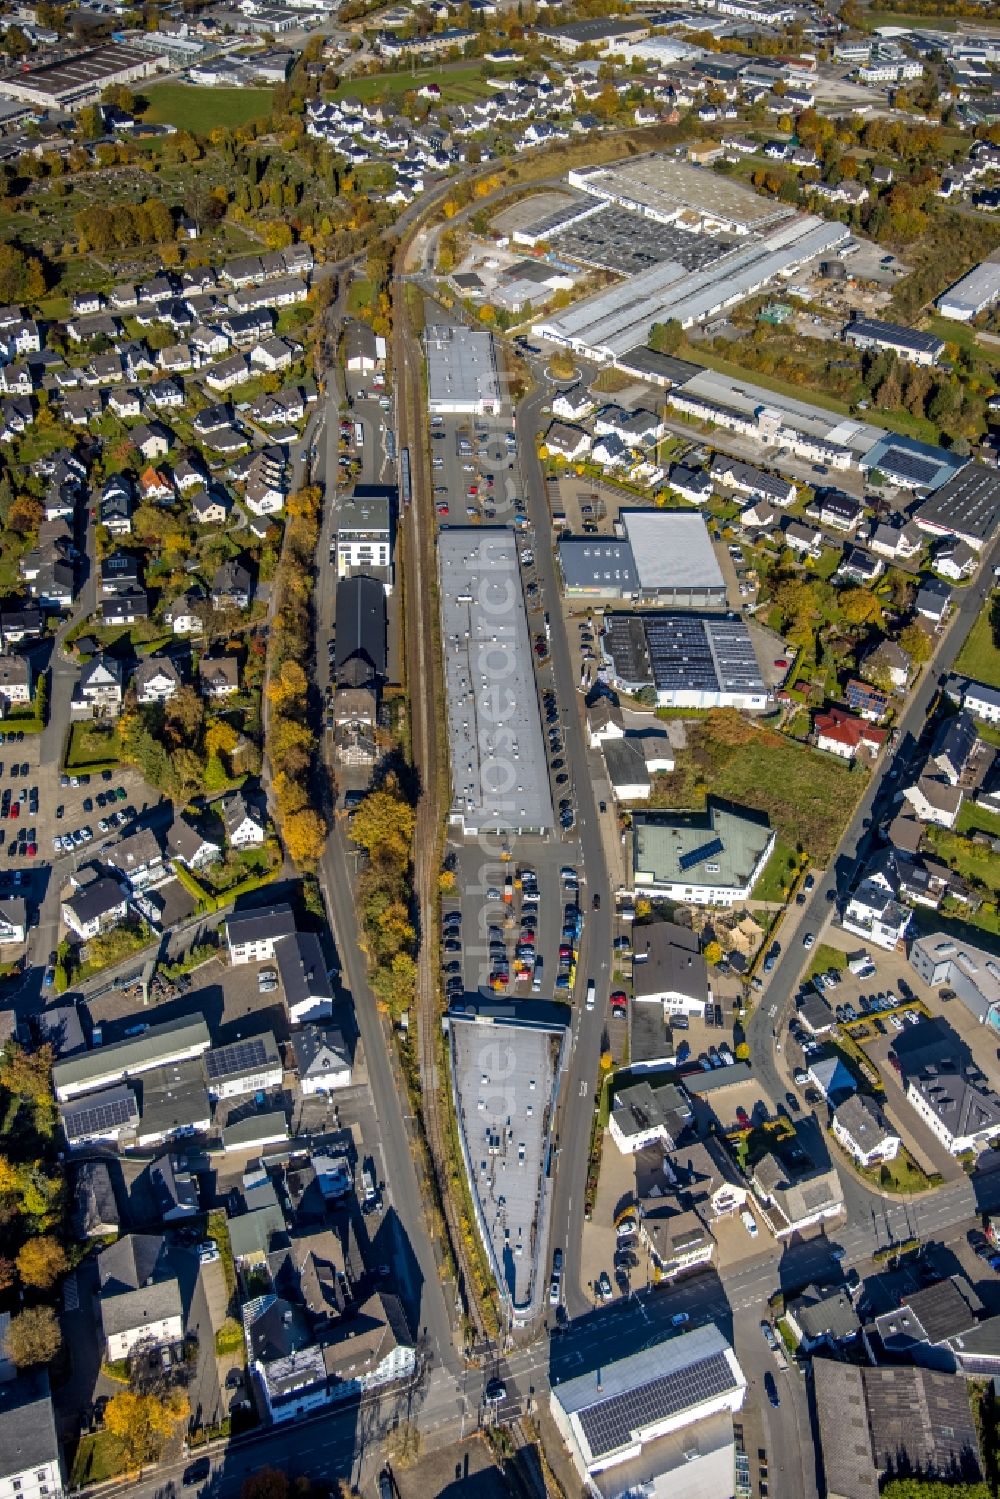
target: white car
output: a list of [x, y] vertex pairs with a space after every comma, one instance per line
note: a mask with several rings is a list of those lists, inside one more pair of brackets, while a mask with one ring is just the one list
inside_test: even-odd
[[895, 1014], [889, 1014], [888, 1018], [889, 1022], [896, 1031], [901, 1031], [905, 1028], [903, 1022], [899, 1015]]
[[218, 1248], [210, 1249], [199, 1249], [198, 1254], [199, 1265], [207, 1265], [219, 1261], [221, 1257]]
[[751, 1239], [757, 1239], [759, 1230], [754, 1217], [749, 1209], [743, 1209], [740, 1215], [743, 1225]]

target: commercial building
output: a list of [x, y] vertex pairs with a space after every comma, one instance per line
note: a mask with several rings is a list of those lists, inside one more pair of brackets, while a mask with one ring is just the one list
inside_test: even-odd
[[634, 813], [633, 818], [632, 884], [636, 891], [660, 894], [681, 902], [728, 906], [747, 900], [774, 847], [776, 835], [764, 816], [746, 809], [738, 809], [709, 798], [705, 812]]
[[843, 336], [846, 341], [863, 350], [892, 351], [911, 362], [923, 365], [935, 365], [945, 350], [944, 342], [933, 335], [903, 326], [857, 315], [844, 327]]
[[551, 27], [538, 26], [534, 28], [536, 34], [542, 41], [550, 43], [566, 54], [573, 55], [585, 46], [617, 49], [616, 44], [629, 39], [633, 41], [649, 36], [649, 25], [642, 21], [608, 18], [593, 18]]
[[601, 641], [603, 654], [614, 683], [632, 694], [653, 687], [660, 706], [702, 708], [733, 706], [748, 711], [763, 711], [768, 705], [768, 693], [747, 627], [741, 619], [665, 613], [661, 615], [614, 614], [607, 617]]
[[[701, 269], [689, 270], [680, 260], [667, 260], [610, 288], [584, 299], [566, 311], [533, 324], [534, 333], [601, 363], [613, 361], [646, 340], [651, 324], [676, 320], [685, 328], [709, 318], [751, 296], [818, 257], [828, 254], [849, 233], [845, 226], [810, 216], [796, 216], [759, 238], [754, 237]], [[675, 162], [676, 167], [734, 189], [732, 180]], [[735, 232], [730, 225], [708, 221], [705, 226]], [[751, 200], [758, 205], [763, 201], [751, 193]], [[672, 213], [682, 211], [675, 203]]]
[[338, 580], [363, 574], [378, 579], [383, 583], [387, 594], [391, 593], [393, 585], [393, 556], [394, 490], [389, 487], [375, 486], [358, 486], [352, 495], [339, 500], [335, 552]]
[[704, 517], [698, 512], [637, 510], [622, 510], [618, 529], [623, 534], [614, 538], [562, 537], [559, 543], [559, 557], [566, 595], [623, 599], [675, 608], [726, 608], [726, 587]]
[[628, 1086], [615, 1090], [614, 1101], [609, 1117], [609, 1130], [621, 1154], [635, 1154], [656, 1145], [671, 1151], [694, 1117], [690, 1104], [682, 1089], [673, 1083], [666, 1083], [654, 1089], [649, 1081], [631, 1081]]
[[992, 307], [1000, 298], [1000, 259], [995, 258], [982, 262], [937, 299], [937, 308], [944, 317], [967, 323], [980, 313]]
[[897, 1039], [895, 1050], [901, 1065], [901, 1074], [907, 1100], [951, 1155], [980, 1150], [1000, 1134], [1000, 1101], [957, 1033], [941, 1018], [924, 1021]]
[[1000, 1031], [1000, 957], [939, 932], [919, 937], [912, 943], [909, 954], [910, 965], [929, 988], [949, 987], [980, 1024], [987, 1025], [992, 1031]]
[[503, 406], [495, 346], [491, 333], [458, 325], [430, 325], [425, 331], [424, 339], [428, 379], [428, 408], [431, 415], [499, 415]]
[[513, 1006], [500, 1005], [452, 1011], [448, 1018], [452, 1086], [464, 1162], [472, 1197], [477, 1227], [502, 1300], [514, 1325], [526, 1325], [542, 1308], [548, 1287], [547, 1250], [552, 1183], [547, 1171], [550, 1132], [556, 1105], [560, 1061], [568, 1033], [565, 1020], [554, 1015], [560, 1006], [539, 1007], [539, 1018], [516, 1015]]
[[0, 82], [0, 95], [19, 100], [44, 110], [57, 109], [73, 111], [98, 100], [104, 89], [115, 84], [127, 84], [148, 78], [170, 66], [165, 54], [155, 55], [137, 47], [120, 43], [110, 44], [78, 51], [60, 60], [6, 76]]
[[684, 215], [689, 229], [747, 235], [791, 214], [785, 206], [764, 200], [743, 183], [688, 164], [676, 157], [652, 153], [595, 167], [570, 170], [566, 178], [571, 187], [663, 224], [676, 224]]
[[1000, 524], [1000, 474], [983, 464], [973, 462], [965, 465], [921, 504], [915, 515], [916, 523], [921, 530], [935, 536], [951, 536], [962, 540], [978, 554], [993, 539]]
[[691, 929], [672, 922], [659, 922], [634, 928], [633, 937], [633, 1002], [660, 1004], [666, 1017], [677, 1014], [703, 1016], [707, 1004], [712, 1001], [707, 965], [700, 953], [699, 937]]
[[[607, 1474], [608, 1492], [628, 1492], [662, 1478], [655, 1490], [672, 1494], [721, 1494], [733, 1491], [732, 1415], [742, 1408], [748, 1384], [732, 1349], [718, 1329], [710, 1325], [667, 1339], [622, 1358], [603, 1361], [597, 1368], [553, 1385], [550, 1396], [551, 1415], [570, 1452], [582, 1482], [605, 1492], [602, 1475]], [[698, 1434], [701, 1427], [723, 1433], [701, 1448]], [[676, 1432], [682, 1435], [678, 1443], [668, 1441]], [[721, 1417], [718, 1428], [708, 1424]], [[700, 1487], [689, 1487], [696, 1477]]]
[[514, 532], [508, 528], [445, 528], [439, 533], [438, 544], [443, 655], [445, 664], [452, 785], [451, 824], [466, 833], [546, 832], [554, 826], [551, 793]]
[[819, 1357], [813, 1363], [813, 1380], [826, 1492], [830, 1499], [878, 1499], [883, 1477], [918, 1472], [924, 1482], [936, 1477], [945, 1483], [960, 1481], [979, 1482], [982, 1472], [977, 1431], [970, 1405], [968, 1384], [962, 1377], [898, 1364], [892, 1367], [871, 1367]]
[[283, 1072], [280, 1053], [273, 1033], [267, 1031], [261, 1035], [215, 1047], [205, 1053], [204, 1063], [209, 1095], [213, 1100], [227, 1099], [270, 1090], [281, 1086]]
[[56, 1100], [61, 1103], [117, 1084], [163, 1066], [198, 1058], [208, 1049], [211, 1043], [208, 1028], [201, 1015], [150, 1025], [143, 1034], [56, 1062], [53, 1068], [53, 1083]]

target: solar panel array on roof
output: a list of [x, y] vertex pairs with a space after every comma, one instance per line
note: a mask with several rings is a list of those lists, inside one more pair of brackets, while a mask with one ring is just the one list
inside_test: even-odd
[[682, 855], [678, 861], [681, 871], [686, 871], [714, 855], [723, 851], [723, 844], [721, 839], [716, 838], [703, 845]]
[[890, 446], [884, 453], [881, 460], [882, 468], [892, 474], [909, 478], [919, 485], [930, 485], [940, 468], [940, 463], [925, 458], [901, 448]]
[[581, 1410], [579, 1414], [580, 1424], [594, 1458], [613, 1452], [628, 1444], [634, 1432], [645, 1429], [673, 1415], [701, 1404], [734, 1388], [734, 1376], [725, 1352], [715, 1352], [705, 1358]]
[[256, 1037], [217, 1047], [205, 1054], [204, 1059], [207, 1077], [210, 1081], [220, 1078], [258, 1070], [266, 1065], [268, 1060], [268, 1050], [262, 1037]]
[[717, 676], [704, 622], [698, 619], [687, 620], [673, 617], [662, 619], [647, 619], [645, 623], [648, 647], [655, 682], [658, 687], [677, 685], [693, 688], [713, 689], [717, 684]]
[[79, 1107], [69, 1106], [64, 1109], [63, 1116], [64, 1129], [68, 1140], [93, 1138], [114, 1129], [120, 1129], [139, 1118], [139, 1112], [134, 1095], [126, 1088], [93, 1097]]

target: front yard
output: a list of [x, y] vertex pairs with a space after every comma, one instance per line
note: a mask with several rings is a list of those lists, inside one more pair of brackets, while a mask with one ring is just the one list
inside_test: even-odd
[[120, 751], [120, 742], [117, 728], [112, 724], [93, 723], [88, 721], [71, 725], [65, 754], [64, 767], [67, 772], [91, 772], [119, 765]]

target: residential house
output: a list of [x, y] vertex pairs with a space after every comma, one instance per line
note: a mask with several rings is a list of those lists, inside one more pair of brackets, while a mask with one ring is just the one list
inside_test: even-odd
[[922, 534], [914, 522], [900, 526], [879, 522], [874, 528], [868, 542], [869, 549], [878, 555], [894, 562], [911, 560], [919, 555], [924, 543]]
[[583, 428], [560, 421], [553, 421], [545, 435], [545, 445], [550, 453], [569, 462], [574, 461], [586, 455], [591, 447], [591, 438]]
[[868, 683], [852, 678], [846, 685], [845, 692], [849, 707], [867, 721], [875, 723], [881, 722], [889, 711], [891, 704], [890, 696], [887, 692]]
[[204, 696], [216, 700], [234, 695], [240, 691], [240, 657], [235, 654], [202, 655], [198, 664], [199, 683]]
[[144, 589], [124, 589], [101, 601], [100, 606], [101, 621], [103, 625], [129, 625], [149, 618], [149, 599]]
[[0, 717], [5, 716], [12, 707], [22, 707], [30, 704], [32, 683], [30, 662], [25, 657], [9, 655], [0, 655]]
[[290, 368], [302, 354], [302, 346], [293, 340], [283, 337], [277, 336], [265, 340], [253, 349], [250, 356], [250, 368], [268, 373], [276, 373]]
[[194, 872], [222, 859], [222, 847], [202, 833], [182, 814], [176, 814], [167, 835], [167, 844], [169, 855]]
[[201, 634], [204, 629], [202, 614], [206, 607], [207, 599], [198, 591], [192, 590], [180, 596], [171, 602], [164, 611], [165, 622], [169, 625], [176, 636], [188, 636]]
[[43, 1365], [17, 1373], [3, 1351], [0, 1362], [4, 1374], [0, 1378], [0, 1493], [10, 1499], [61, 1499], [66, 1487], [60, 1445], [47, 1371]]
[[145, 705], [169, 701], [175, 695], [181, 684], [180, 677], [176, 667], [170, 657], [154, 655], [144, 658], [138, 665], [133, 677], [132, 684], [138, 703]]
[[266, 819], [259, 807], [245, 798], [242, 792], [236, 791], [222, 798], [221, 809], [222, 819], [230, 846], [236, 849], [261, 847], [266, 840]]
[[197, 1178], [183, 1158], [167, 1152], [152, 1162], [149, 1168], [149, 1184], [160, 1220], [165, 1223], [182, 1222], [198, 1214], [200, 1210], [199, 1192]]
[[895, 1159], [901, 1146], [901, 1139], [890, 1127], [879, 1105], [870, 1097], [855, 1092], [832, 1111], [831, 1127], [834, 1137], [859, 1165], [867, 1169]]
[[855, 716], [838, 707], [834, 707], [815, 715], [813, 725], [817, 747], [852, 762], [861, 751], [873, 758], [877, 756], [887, 740], [887, 730], [872, 727], [864, 718]]
[[818, 1169], [810, 1163], [805, 1164], [784, 1162], [776, 1154], [768, 1153], [758, 1161], [751, 1175], [756, 1201], [775, 1236], [780, 1239], [841, 1215], [844, 1210], [844, 1198], [839, 1176], [835, 1168]]
[[109, 1167], [103, 1159], [79, 1162], [74, 1173], [74, 1230], [81, 1240], [100, 1238], [118, 1238], [121, 1228], [121, 1220]]
[[841, 919], [844, 929], [867, 939], [888, 951], [894, 951], [905, 938], [912, 924], [912, 912], [901, 903], [898, 873], [893, 859], [884, 851], [867, 866], [856, 889], [850, 894]]
[[784, 527], [783, 540], [786, 546], [796, 553], [804, 560], [819, 558], [824, 541], [820, 532], [793, 520]]
[[861, 662], [862, 673], [874, 684], [898, 692], [904, 691], [910, 679], [912, 664], [907, 652], [896, 642], [884, 639], [866, 653]]
[[951, 604], [951, 588], [940, 579], [932, 577], [921, 583], [914, 602], [915, 613], [919, 620], [925, 620], [936, 629], [940, 628], [946, 617]]
[[111, 870], [119, 875], [133, 895], [163, 882], [169, 873], [164, 866], [162, 851], [154, 832], [148, 828], [143, 828], [117, 841], [103, 851], [103, 861]]
[[211, 599], [213, 607], [218, 610], [229, 609], [243, 611], [249, 609], [253, 586], [253, 580], [247, 568], [238, 561], [232, 560], [219, 567], [213, 580]]
[[978, 559], [971, 547], [962, 539], [945, 539], [936, 548], [933, 563], [935, 570], [943, 577], [957, 583], [967, 581], [974, 573], [978, 564]]
[[691, 504], [698, 505], [706, 504], [712, 497], [713, 487], [708, 473], [702, 468], [679, 463], [671, 466], [668, 478], [669, 487], [676, 493]]
[[341, 1032], [337, 1027], [306, 1024], [293, 1033], [291, 1042], [296, 1062], [301, 1093], [306, 1096], [323, 1095], [351, 1085], [352, 1077], [351, 1057]]
[[898, 1306], [874, 1319], [863, 1331], [866, 1352], [871, 1363], [911, 1364], [943, 1374], [988, 1377], [1000, 1370], [1000, 1351], [983, 1302], [964, 1275], [957, 1273], [902, 1296]]
[[123, 699], [123, 667], [120, 660], [100, 652], [82, 666], [79, 679], [74, 690], [71, 711], [78, 717], [89, 716], [94, 718], [115, 717], [120, 713]]
[[296, 932], [288, 940], [277, 943], [275, 958], [286, 1005], [293, 1024], [321, 1021], [330, 1017], [333, 1011], [333, 991], [326, 959], [317, 934]]
[[226, 919], [226, 936], [230, 961], [233, 966], [273, 959], [278, 946], [284, 938], [294, 936], [296, 931], [293, 911], [286, 903], [272, 906], [235, 912]]
[[159, 459], [166, 457], [169, 451], [171, 438], [168, 430], [156, 421], [150, 424], [138, 426], [132, 430], [130, 437], [132, 444], [148, 462], [152, 463]]
[[106, 876], [98, 876], [79, 887], [61, 903], [61, 918], [68, 930], [81, 941], [87, 941], [116, 925], [125, 918], [128, 908], [128, 898], [123, 888], [116, 880]]
[[127, 1358], [138, 1345], [162, 1346], [180, 1342], [184, 1336], [184, 1318], [179, 1283], [170, 1263], [167, 1241], [159, 1234], [128, 1234], [98, 1255], [99, 1307], [107, 1359], [112, 1362]]
[[224, 490], [214, 489], [200, 491], [193, 496], [191, 502], [191, 510], [194, 520], [200, 525], [220, 526], [225, 523], [230, 513], [231, 505], [228, 496]]
[[702, 1017], [708, 1004], [713, 1002], [707, 966], [700, 952], [699, 937], [690, 929], [669, 921], [649, 924], [636, 929], [633, 934], [633, 986], [634, 1004], [651, 1003], [662, 1006], [665, 1019], [675, 1014]]
[[621, 1154], [636, 1154], [654, 1145], [673, 1151], [693, 1119], [693, 1113], [686, 1095], [676, 1084], [666, 1083], [654, 1089], [649, 1081], [639, 1079], [615, 1090], [613, 1104], [609, 1114], [609, 1131]]
[[834, 1348], [854, 1342], [860, 1331], [860, 1320], [849, 1295], [841, 1288], [821, 1289], [815, 1285], [808, 1285], [802, 1292], [785, 1300], [784, 1320], [803, 1353], [811, 1353], [823, 1345]]
[[25, 899], [21, 896], [5, 895], [0, 898], [0, 945], [4, 946], [24, 944], [27, 934], [27, 908]]
[[919, 777], [916, 783], [903, 789], [903, 796], [919, 820], [947, 828], [954, 828], [962, 804], [964, 793], [961, 787], [952, 785], [944, 778], [925, 773]]
[[140, 474], [138, 484], [143, 499], [159, 503], [171, 500], [174, 495], [174, 488], [172, 482], [150, 465]]

